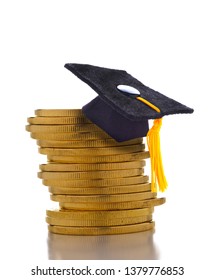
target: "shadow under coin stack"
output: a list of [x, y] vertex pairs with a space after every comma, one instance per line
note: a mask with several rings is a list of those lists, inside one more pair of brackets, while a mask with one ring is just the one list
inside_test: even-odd
[[154, 223], [152, 217], [154, 206], [160, 205], [165, 202], [165, 198], [157, 198], [155, 193], [151, 192], [151, 187], [148, 181], [148, 176], [144, 174], [145, 159], [149, 157], [149, 152], [145, 151], [145, 146], [142, 142], [142, 138], [138, 138], [123, 142], [117, 142], [97, 126], [88, 120], [79, 109], [57, 110], [48, 109], [50, 110], [35, 110], [36, 117], [28, 118], [28, 124], [25, 129], [30, 132], [32, 138], [37, 139], [40, 153], [47, 155], [47, 164], [40, 165], [40, 171], [37, 176], [42, 179], [44, 185], [49, 187], [52, 201], [59, 202], [59, 209], [55, 210], [47, 210], [47, 215], [46, 220], [49, 225], [49, 231], [57, 234], [90, 235], [118, 234], [138, 232], [154, 229]]

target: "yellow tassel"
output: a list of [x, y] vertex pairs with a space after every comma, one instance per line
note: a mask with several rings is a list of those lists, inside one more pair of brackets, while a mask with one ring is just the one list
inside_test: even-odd
[[[168, 184], [165, 176], [163, 167], [161, 151], [160, 144], [160, 129], [162, 125], [162, 118], [158, 119], [156, 119], [155, 118], [153, 127], [148, 131], [147, 138], [147, 142], [149, 150], [151, 162], [151, 188], [152, 192], [157, 192], [157, 183], [160, 191], [164, 192], [166, 189]], [[160, 113], [160, 109], [156, 106], [147, 100], [139, 96], [135, 98], [144, 103], [153, 109], [157, 112]]]
[[151, 188], [152, 192], [157, 192], [157, 183], [159, 187], [159, 190], [163, 192], [164, 191], [166, 190], [168, 184], [165, 176], [163, 167], [161, 151], [160, 144], [160, 129], [162, 125], [162, 118], [158, 119], [155, 119], [154, 122], [153, 127], [148, 131], [147, 138], [147, 142], [149, 150], [151, 162]]

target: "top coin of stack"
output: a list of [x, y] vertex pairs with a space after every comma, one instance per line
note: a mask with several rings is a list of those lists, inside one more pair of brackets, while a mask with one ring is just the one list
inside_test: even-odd
[[[145, 159], [149, 157], [141, 138], [137, 138], [132, 140], [122, 142], [118, 142], [112, 138], [98, 127], [87, 119], [79, 109], [68, 110], [35, 110], [36, 117], [28, 118], [28, 124], [25, 129], [30, 132], [32, 138], [37, 139], [37, 143], [39, 147], [39, 152], [47, 155], [48, 163], [40, 165], [40, 171], [37, 176], [42, 179], [44, 185], [48, 186], [50, 191], [52, 200], [59, 202], [60, 210], [47, 211], [47, 223], [49, 223], [49, 230], [56, 233], [67, 234], [110, 234], [134, 232], [152, 229], [154, 225], [152, 218], [153, 207], [164, 203], [166, 201], [162, 198], [156, 198], [156, 193], [151, 193], [150, 183], [148, 183], [148, 177], [144, 173]], [[144, 212], [138, 211], [145, 208]]]

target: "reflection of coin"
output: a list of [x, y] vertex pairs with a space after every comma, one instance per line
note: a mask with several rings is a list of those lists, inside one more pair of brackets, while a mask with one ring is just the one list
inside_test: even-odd
[[111, 163], [104, 163], [98, 164], [100, 163], [92, 164], [94, 163], [88, 164], [65, 164], [57, 163], [41, 164], [40, 166], [40, 170], [43, 171], [78, 171], [76, 172], [84, 171], [88, 171], [113, 170], [134, 169], [143, 168], [145, 165], [145, 161], [133, 161], [135, 162], [131, 162]]
[[89, 140], [96, 140], [107, 139], [111, 139], [110, 136], [103, 131], [95, 131], [97, 132], [91, 131], [93, 132], [83, 132], [59, 133], [45, 133], [33, 132], [32, 131], [31, 136], [33, 139], [48, 140], [58, 140], [62, 141], [67, 140], [78, 140], [82, 141]]
[[39, 110], [35, 110], [35, 115], [40, 116], [47, 117], [64, 116], [80, 117], [84, 117], [84, 116], [81, 109], [37, 109]]
[[95, 125], [93, 124], [79, 124], [75, 125], [26, 125], [26, 130], [30, 132], [47, 133], [60, 133], [81, 132], [102, 131], [101, 130], [101, 129]]
[[118, 234], [138, 232], [143, 231], [150, 230], [154, 228], [154, 222], [147, 222], [138, 224], [122, 226], [106, 227], [72, 227], [54, 226], [50, 226], [48, 227], [50, 232], [60, 234], [84, 235], [99, 235], [114, 234]]
[[128, 185], [132, 185], [144, 183], [148, 181], [149, 177], [147, 176], [140, 175], [140, 176], [121, 178], [117, 178], [94, 180], [64, 180], [66, 181], [58, 180], [48, 180], [44, 179], [42, 183], [46, 186], [57, 187], [102, 187], [113, 186]]
[[40, 172], [38, 173], [38, 177], [42, 179], [69, 180], [75, 179], [73, 180], [84, 179], [94, 179], [113, 178], [118, 178], [135, 176], [142, 175], [143, 173], [143, 169], [129, 169], [127, 170], [123, 170], [103, 171], [95, 171], [87, 172], [89, 171], [83, 172]]
[[51, 125], [55, 124], [59, 125], [68, 124], [75, 124], [92, 123], [87, 118], [83, 117], [31, 117], [27, 119], [27, 120], [29, 124], [44, 125]]
[[55, 140], [38, 140], [37, 142], [38, 146], [43, 147], [47, 147], [54, 148], [52, 147], [59, 148], [85, 148], [83, 147], [90, 148], [106, 147], [121, 146], [125, 146], [130, 145], [141, 144], [142, 142], [142, 138], [138, 138], [133, 140], [121, 142], [117, 142], [113, 139], [90, 140], [82, 141], [65, 141]]
[[73, 195], [75, 196], [69, 195], [52, 195], [50, 196], [51, 200], [59, 202], [69, 203], [73, 202], [86, 203], [111, 203], [118, 202], [135, 201], [147, 199], [155, 198], [157, 194], [156, 193], [148, 192], [140, 192], [138, 193], [123, 194], [109, 195], [88, 195], [84, 196]]
[[105, 226], [103, 227], [110, 226], [116, 226], [136, 224], [146, 222], [150, 222], [152, 219], [152, 215], [144, 215], [144, 216], [123, 218], [113, 219], [115, 218], [107, 219], [101, 219], [103, 220], [96, 219], [92, 220], [88, 219], [84, 220], [72, 219], [66, 219], [60, 218], [46, 217], [46, 222], [51, 225], [58, 226], [73, 226], [78, 227], [76, 226], [83, 227], [96, 227]]
[[135, 145], [115, 147], [97, 148], [90, 148], [92, 149], [84, 148], [76, 148], [72, 149], [62, 148], [39, 148], [39, 152], [42, 154], [57, 156], [79, 156], [77, 157], [84, 156], [92, 156], [111, 155], [119, 155], [145, 151], [144, 150], [145, 146], [144, 144], [139, 144], [141, 145]]
[[138, 152], [127, 154], [110, 155], [96, 156], [65, 156], [59, 155], [61, 156], [56, 156], [48, 155], [48, 160], [52, 162], [65, 163], [101, 163], [118, 162], [135, 161], [145, 159], [149, 157], [149, 153], [148, 151], [146, 152]]
[[145, 184], [134, 185], [122, 186], [116, 187], [118, 186], [110, 187], [95, 187], [97, 188], [92, 187], [84, 188], [83, 187], [77, 188], [69, 188], [53, 187], [49, 187], [49, 189], [50, 193], [55, 194], [62, 194], [85, 195], [92, 194], [90, 195], [97, 194], [112, 194], [129, 193], [142, 192], [151, 190], [151, 184], [149, 183], [143, 183]]
[[146, 215], [150, 215], [152, 214], [154, 209], [152, 208], [144, 208], [142, 209], [129, 210], [115, 211], [78, 211], [58, 210], [47, 210], [46, 213], [48, 217], [56, 218], [69, 219], [76, 219], [80, 220], [85, 219], [92, 220], [99, 219], [97, 220], [110, 219], [128, 218], [134, 217], [138, 217]]
[[74, 210], [116, 210], [131, 209], [135, 209], [149, 207], [153, 207], [161, 205], [165, 203], [165, 198], [152, 198], [154, 199], [149, 199], [141, 201], [136, 201], [112, 203], [100, 203], [102, 204], [96, 203], [74, 203], [76, 202], [70, 203], [60, 203], [60, 207], [63, 209]]

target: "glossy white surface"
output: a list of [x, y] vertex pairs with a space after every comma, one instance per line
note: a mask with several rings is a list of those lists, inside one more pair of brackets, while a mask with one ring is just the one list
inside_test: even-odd
[[[215, 242], [214, 215], [215, 211], [214, 164], [214, 99], [215, 85], [214, 80], [215, 50], [214, 31], [215, 22], [213, 1], [136, 1], [135, 5], [130, 1], [66, 1], [61, 5], [56, 1], [27, 1], [22, 0], [0, 2], [1, 47], [0, 56], [1, 152], [1, 191], [0, 214], [1, 223], [0, 240], [3, 279], [13, 279], [5, 277], [6, 271], [14, 274], [14, 279], [19, 275], [14, 267], [25, 268], [28, 263], [36, 265], [39, 261], [46, 263], [48, 259], [137, 259], [151, 259], [182, 264], [185, 262], [196, 267], [190, 279], [201, 276], [207, 279], [215, 279], [211, 276], [214, 263]], [[45, 222], [45, 210], [50, 206], [48, 191], [37, 177], [39, 164], [46, 162], [45, 157], [38, 154], [36, 143], [25, 130], [27, 117], [33, 116], [36, 108], [80, 108], [96, 96], [93, 90], [80, 81], [62, 66], [68, 62], [86, 63], [118, 69], [124, 69], [148, 86], [195, 109], [194, 115], [169, 116], [164, 118], [161, 137], [164, 165], [170, 188], [164, 195], [167, 199], [166, 204], [155, 209], [156, 230], [154, 234], [142, 233], [120, 236], [84, 237], [66, 237], [48, 234]], [[128, 36], [129, 40], [125, 43], [119, 40]], [[123, 7], [123, 13], [119, 14]]]
[[102, 260], [117, 259], [119, 260], [124, 259], [131, 260], [138, 259], [136, 260], [152, 259], [150, 260], [158, 259], [158, 251], [156, 247], [155, 243], [153, 239], [153, 234], [150, 230], [146, 232], [137, 233], [131, 234], [115, 235], [109, 236], [108, 235], [102, 236], [66, 236], [54, 234], [49, 234], [47, 239], [48, 247], [48, 255], [49, 259], [54, 260], [60, 259], [69, 260], [78, 259], [83, 260], [87, 259], [92, 260]]

